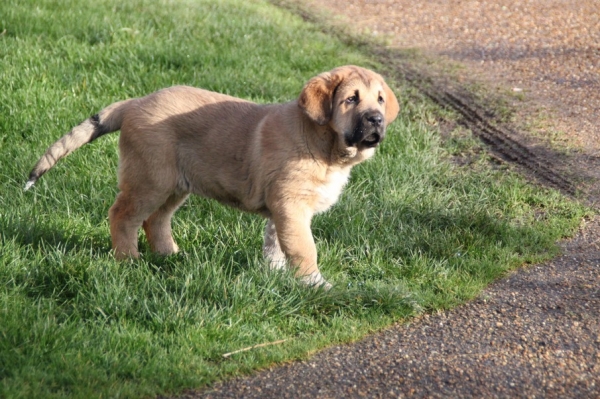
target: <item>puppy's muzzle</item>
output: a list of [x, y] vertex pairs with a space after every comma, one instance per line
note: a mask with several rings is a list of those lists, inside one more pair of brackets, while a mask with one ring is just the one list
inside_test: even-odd
[[385, 129], [383, 125], [384, 121], [383, 115], [378, 111], [371, 111], [365, 113], [362, 118], [362, 124], [364, 127], [365, 134], [361, 141], [361, 144], [368, 148], [377, 146], [384, 138], [385, 134]]

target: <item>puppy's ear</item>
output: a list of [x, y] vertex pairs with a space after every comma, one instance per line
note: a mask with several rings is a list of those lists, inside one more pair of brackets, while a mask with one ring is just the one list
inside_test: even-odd
[[335, 90], [342, 80], [341, 74], [335, 73], [325, 72], [309, 80], [301, 91], [298, 101], [298, 105], [309, 118], [319, 125], [326, 125], [331, 119], [333, 111], [333, 98]]
[[395, 95], [388, 85], [384, 81], [383, 86], [386, 95], [385, 110], [385, 114], [386, 126], [393, 122], [396, 118], [399, 112], [400, 107], [397, 99]]

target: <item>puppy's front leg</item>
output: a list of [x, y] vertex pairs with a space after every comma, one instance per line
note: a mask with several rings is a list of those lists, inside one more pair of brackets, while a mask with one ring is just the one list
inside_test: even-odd
[[272, 219], [268, 219], [265, 229], [264, 236], [263, 255], [269, 263], [270, 268], [273, 270], [278, 270], [285, 267], [286, 257], [280, 246], [275, 225]]
[[[282, 210], [278, 212], [274, 212], [272, 218], [267, 224], [267, 230], [270, 224], [273, 224], [271, 232], [276, 234], [276, 240], [289, 261], [291, 267], [297, 267], [296, 276], [301, 278], [304, 283], [315, 286], [322, 286], [328, 290], [332, 286], [322, 276], [318, 268], [317, 261], [317, 252], [310, 226], [312, 215], [310, 212], [297, 209], [292, 210]], [[265, 239], [267, 239], [267, 231], [265, 231]], [[266, 247], [267, 241], [264, 242]]]

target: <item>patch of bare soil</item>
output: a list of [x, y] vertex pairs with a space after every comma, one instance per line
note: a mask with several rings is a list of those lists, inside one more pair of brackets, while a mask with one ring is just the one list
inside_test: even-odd
[[337, 15], [343, 14], [358, 27], [367, 28], [375, 35], [385, 35], [390, 38], [392, 48], [417, 48], [428, 53], [460, 61], [466, 65], [468, 73], [484, 79], [493, 86], [503, 86], [522, 91], [542, 106], [553, 108], [559, 118], [575, 119], [559, 130], [574, 137], [576, 142], [597, 152], [600, 148], [598, 125], [600, 115], [600, 4], [596, 1], [544, 0], [500, 0], [490, 1], [432, 0], [424, 2], [405, 0], [333, 0], [322, 4]]
[[[593, 0], [501, 0], [485, 1], [463, 0], [332, 0], [328, 2], [312, 2], [314, 9], [324, 10], [338, 24], [340, 19], [349, 27], [388, 39], [389, 47], [371, 46], [372, 53], [420, 92], [437, 103], [458, 113], [460, 123], [469, 129], [496, 158], [515, 167], [539, 183], [557, 188], [569, 195], [581, 195], [596, 207], [600, 199], [600, 2]], [[223, 383], [204, 391], [186, 393], [185, 398], [238, 398], [489, 397], [600, 398], [600, 218], [584, 224], [576, 237], [563, 243], [563, 255], [549, 262], [517, 271], [485, 290], [477, 300], [450, 311], [422, 317], [409, 325], [400, 324], [355, 344], [330, 348], [303, 362], [296, 362]], [[416, 57], [406, 57], [407, 48], [418, 48]], [[499, 112], [499, 104], [506, 104], [510, 112]], [[458, 63], [459, 67], [448, 71], [447, 63]], [[311, 13], [302, 14], [311, 20]]]
[[[528, 175], [571, 194], [576, 187], [594, 205], [600, 200], [600, 3], [593, 0], [578, 1], [562, 0], [496, 0], [492, 1], [436, 0], [417, 2], [406, 0], [333, 0], [319, 5], [354, 27], [377, 37], [385, 37], [388, 42], [386, 59], [395, 58], [396, 66], [428, 96], [437, 102], [460, 113], [474, 133], [495, 153], [506, 161], [520, 165]], [[449, 75], [432, 64], [420, 63], [418, 72], [414, 70], [415, 60], [401, 61], [402, 56], [393, 57], [394, 49], [416, 49], [422, 54], [437, 60], [456, 62], [460, 67]], [[510, 121], [500, 120], [495, 116], [497, 104], [492, 107], [471, 95], [477, 86], [491, 97], [502, 98], [513, 115]], [[501, 133], [481, 132], [480, 126], [485, 123], [498, 127]], [[473, 118], [480, 120], [474, 126]]]

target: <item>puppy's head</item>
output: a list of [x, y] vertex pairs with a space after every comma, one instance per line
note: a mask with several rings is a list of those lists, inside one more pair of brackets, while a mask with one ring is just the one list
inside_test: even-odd
[[367, 152], [371, 155], [373, 149], [384, 139], [387, 126], [395, 119], [399, 111], [399, 104], [394, 94], [379, 74], [366, 69], [355, 66], [343, 66], [321, 74], [309, 80], [301, 92], [298, 102], [299, 106], [308, 117], [320, 126], [328, 125], [338, 136], [341, 152], [353, 157], [358, 153]]

